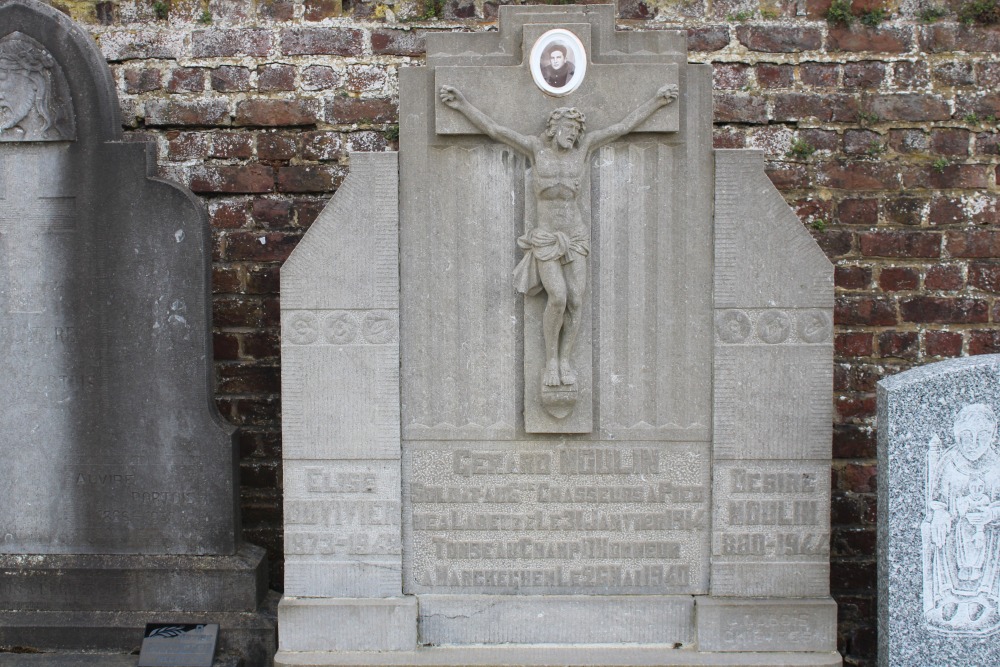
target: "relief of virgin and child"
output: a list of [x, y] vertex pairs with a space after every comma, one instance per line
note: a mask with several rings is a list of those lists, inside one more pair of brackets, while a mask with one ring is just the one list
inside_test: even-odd
[[996, 449], [997, 417], [993, 410], [985, 404], [970, 404], [961, 409], [953, 424], [954, 443], [945, 449], [937, 436], [931, 442], [928, 454], [927, 511], [922, 525], [924, 618], [928, 629], [939, 633], [985, 635], [1000, 629], [1000, 454]]

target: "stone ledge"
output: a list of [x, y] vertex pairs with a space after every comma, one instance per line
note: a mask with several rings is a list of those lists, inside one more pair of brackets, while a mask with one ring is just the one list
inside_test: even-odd
[[432, 645], [583, 644], [659, 644], [671, 646], [692, 645], [694, 638], [694, 597], [687, 595], [666, 596], [646, 595], [439, 595], [419, 594], [420, 642]]
[[392, 598], [298, 598], [285, 596], [278, 606], [278, 615], [281, 626], [280, 645], [282, 651], [314, 651], [322, 649], [353, 651], [411, 651], [417, 646], [417, 601], [415, 597]]
[[391, 653], [329, 652], [279, 652], [275, 659], [275, 667], [314, 667], [388, 665], [404, 667], [445, 666], [473, 666], [477, 667], [517, 665], [527, 667], [623, 667], [627, 666], [644, 667], [660, 666], [667, 667], [842, 667], [842, 657], [836, 652], [812, 653], [755, 653], [751, 654], [699, 653], [687, 650], [676, 650], [667, 645], [605, 646], [510, 646], [442, 647], [425, 648], [415, 651]]
[[86, 554], [74, 555], [59, 554], [39, 555], [0, 554], [0, 590], [2, 594], [0, 613], [7, 609], [61, 612], [173, 612], [177, 610], [196, 612], [254, 612], [268, 593], [265, 553], [262, 548], [244, 543], [234, 555], [203, 555]]

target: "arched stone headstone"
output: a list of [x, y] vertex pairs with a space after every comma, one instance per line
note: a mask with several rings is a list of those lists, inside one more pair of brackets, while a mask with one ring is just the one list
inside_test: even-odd
[[[211, 376], [208, 229], [204, 210], [188, 190], [153, 177], [152, 147], [122, 142], [119, 107], [110, 71], [92, 39], [59, 11], [31, 0], [1, 0], [0, 9], [0, 355], [4, 390], [0, 405], [0, 645], [130, 650], [138, 645], [145, 621], [209, 612], [221, 621], [223, 647], [264, 654], [273, 640], [273, 628], [255, 615], [267, 591], [262, 549], [240, 543], [233, 428], [223, 422], [211, 402]], [[228, 630], [243, 624], [241, 639]]]

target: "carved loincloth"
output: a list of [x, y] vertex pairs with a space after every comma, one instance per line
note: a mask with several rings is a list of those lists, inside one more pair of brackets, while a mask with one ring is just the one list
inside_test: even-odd
[[542, 291], [543, 287], [537, 265], [537, 261], [549, 261], [559, 259], [561, 264], [571, 263], [578, 256], [584, 257], [589, 255], [590, 239], [584, 227], [580, 227], [570, 234], [560, 231], [553, 232], [536, 228], [518, 238], [517, 245], [525, 251], [525, 255], [513, 271], [514, 287], [519, 292], [532, 297]]

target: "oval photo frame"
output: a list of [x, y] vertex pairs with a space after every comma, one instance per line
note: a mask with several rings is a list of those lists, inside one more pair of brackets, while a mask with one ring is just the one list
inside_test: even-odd
[[577, 89], [585, 79], [587, 64], [587, 54], [581, 40], [569, 30], [558, 28], [547, 31], [537, 39], [530, 53], [530, 69], [535, 84], [546, 94], [557, 97], [568, 95]]

